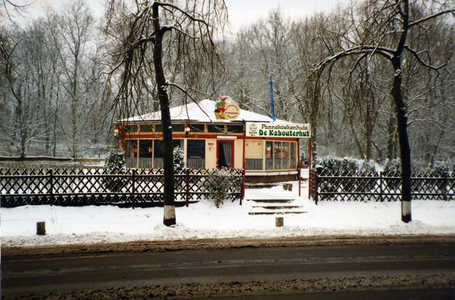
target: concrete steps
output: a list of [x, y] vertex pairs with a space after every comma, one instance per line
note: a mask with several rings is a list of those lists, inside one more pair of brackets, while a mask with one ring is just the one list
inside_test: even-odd
[[295, 200], [293, 199], [247, 199], [247, 201], [254, 201], [256, 203], [289, 203]]
[[247, 201], [255, 202], [251, 206], [249, 213], [249, 215], [272, 215], [293, 214], [302, 214], [308, 212], [303, 210], [302, 211], [303, 206], [293, 203], [296, 199], [247, 199]]

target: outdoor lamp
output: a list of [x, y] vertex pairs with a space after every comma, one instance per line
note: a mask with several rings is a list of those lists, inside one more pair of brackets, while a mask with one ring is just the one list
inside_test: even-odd
[[190, 130], [191, 130], [189, 126], [186, 126], [185, 131], [185, 137], [188, 137]]

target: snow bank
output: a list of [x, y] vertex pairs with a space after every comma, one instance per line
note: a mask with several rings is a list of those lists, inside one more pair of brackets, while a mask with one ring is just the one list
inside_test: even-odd
[[[1, 213], [1, 235], [2, 246], [16, 246], [25, 247], [32, 246], [122, 242], [144, 240], [169, 240], [219, 238], [259, 238], [332, 235], [414, 235], [437, 234], [455, 234], [455, 202], [417, 200], [412, 202], [412, 215], [413, 221], [408, 224], [401, 222], [401, 202], [320, 202], [317, 206], [305, 197], [298, 198], [298, 184], [294, 182], [293, 192], [284, 191], [282, 186], [259, 189], [246, 189], [246, 199], [257, 199], [278, 197], [296, 199], [293, 204], [300, 204], [307, 213], [292, 215], [284, 215], [284, 227], [275, 227], [275, 215], [249, 215], [253, 201], [244, 201], [241, 207], [238, 202], [226, 202], [222, 208], [217, 209], [212, 202], [204, 201], [185, 207], [176, 208], [177, 226], [170, 228], [163, 225], [163, 208], [120, 208], [113, 206], [64, 207], [54, 206], [26, 206], [14, 208], [2, 208]], [[46, 221], [46, 236], [36, 236], [36, 222]], [[302, 188], [302, 196], [307, 196], [307, 190]]]

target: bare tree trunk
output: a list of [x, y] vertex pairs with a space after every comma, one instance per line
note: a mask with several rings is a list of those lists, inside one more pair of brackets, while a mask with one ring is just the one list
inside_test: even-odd
[[407, 120], [406, 109], [401, 92], [401, 74], [399, 74], [402, 69], [397, 69], [394, 78], [392, 92], [396, 107], [397, 122], [399, 138], [402, 175], [402, 221], [407, 223], [411, 221], [411, 156], [409, 143], [407, 129]]
[[364, 159], [366, 158], [363, 148], [359, 139], [356, 133], [355, 128], [356, 125], [354, 123], [352, 113], [348, 113], [347, 117], [349, 120], [349, 124], [351, 129], [352, 135], [354, 139], [356, 146], [358, 150], [359, 156]]
[[[441, 129], [440, 133], [437, 140], [436, 144], [433, 149], [433, 150], [431, 153], [430, 160], [430, 164], [429, 164], [431, 169], [433, 169], [434, 165], [434, 159], [436, 155], [441, 141], [444, 134], [444, 129]], [[447, 114], [443, 121], [443, 123], [445, 123], [447, 118]]]
[[395, 149], [396, 126], [397, 124], [395, 120], [394, 121], [395, 117], [391, 115], [388, 121], [387, 126], [387, 157], [390, 161], [396, 157], [394, 149]]
[[156, 35], [155, 44], [153, 55], [154, 57], [155, 75], [158, 91], [158, 97], [160, 102], [163, 131], [164, 157], [163, 156], [164, 164], [164, 219], [163, 221], [164, 225], [169, 226], [176, 224], [175, 206], [174, 197], [174, 181], [173, 158], [172, 126], [171, 121], [168, 96], [166, 88], [167, 88], [162, 62], [162, 44], [164, 30], [160, 27], [159, 16], [159, 5], [155, 2], [153, 5], [153, 22]]
[[27, 154], [26, 147], [27, 149], [28, 132], [28, 128], [27, 128], [24, 114], [25, 114], [24, 102], [21, 98], [17, 97], [18, 103], [17, 109], [17, 113], [19, 121], [20, 131], [19, 129], [20, 143], [20, 147], [19, 154], [20, 158], [25, 158]]
[[391, 61], [394, 71], [394, 75], [392, 89], [392, 95], [394, 100], [396, 111], [400, 150], [402, 174], [402, 221], [406, 223], [412, 221], [411, 214], [411, 153], [408, 136], [407, 127], [407, 109], [403, 99], [402, 90], [402, 56], [406, 40], [409, 27], [409, 0], [404, 0], [402, 9], [404, 13], [402, 14], [403, 28], [397, 48]]
[[[368, 161], [372, 159], [373, 138], [374, 123], [376, 119], [375, 115], [371, 113], [370, 108], [368, 107], [365, 118], [365, 140], [366, 138], [365, 144], [366, 142], [365, 149], [365, 159]], [[376, 101], [373, 98], [372, 101]]]

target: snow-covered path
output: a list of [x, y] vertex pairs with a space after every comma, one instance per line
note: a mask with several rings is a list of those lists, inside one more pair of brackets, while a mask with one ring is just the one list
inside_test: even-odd
[[[293, 182], [293, 192], [284, 191], [282, 185], [265, 189], [246, 189], [246, 199], [279, 197], [296, 199], [295, 203], [299, 203], [307, 213], [294, 215], [284, 215], [284, 227], [275, 227], [275, 215], [248, 215], [253, 201], [244, 201], [241, 207], [238, 202], [224, 204], [223, 208], [217, 209], [212, 202], [204, 201], [186, 207], [176, 208], [177, 223], [176, 227], [168, 228], [162, 224], [163, 208], [120, 208], [112, 206], [65, 207], [51, 206], [28, 206], [13, 208], [1, 208], [1, 237], [2, 247], [25, 247], [51, 245], [106, 243], [146, 240], [172, 240], [218, 238], [261, 238], [311, 236], [331, 236], [335, 235], [354, 236], [455, 234], [455, 201], [429, 201], [417, 200], [412, 202], [412, 222], [406, 224], [401, 221], [401, 209], [400, 202], [319, 202], [318, 206], [306, 198], [307, 190], [302, 188], [302, 197], [298, 198], [298, 182]], [[46, 236], [36, 236], [36, 222], [46, 221]]]

